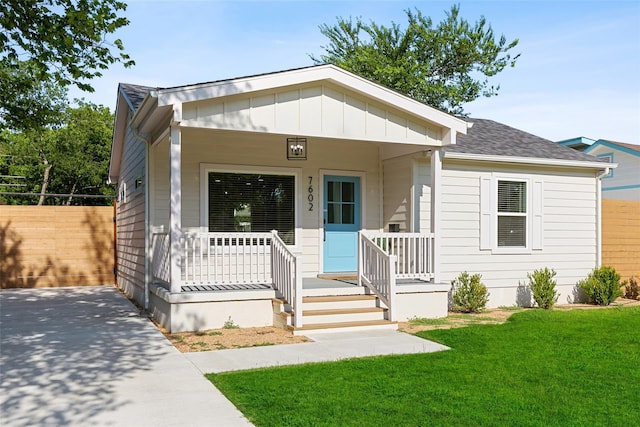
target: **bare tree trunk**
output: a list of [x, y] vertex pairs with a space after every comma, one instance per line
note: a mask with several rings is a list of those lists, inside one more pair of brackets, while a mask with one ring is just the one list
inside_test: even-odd
[[50, 165], [46, 157], [42, 151], [40, 151], [40, 156], [45, 166], [43, 177], [42, 187], [41, 188], [39, 201], [37, 205], [40, 206], [44, 205], [46, 191], [48, 186], [49, 180], [49, 176], [52, 165]]
[[73, 195], [75, 194], [76, 188], [76, 182], [74, 182], [74, 183], [71, 190], [68, 198], [66, 202], [66, 206], [70, 206], [72, 199]]

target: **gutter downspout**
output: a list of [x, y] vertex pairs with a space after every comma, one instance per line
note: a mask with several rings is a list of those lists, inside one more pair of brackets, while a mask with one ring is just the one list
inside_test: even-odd
[[609, 174], [611, 169], [610, 167], [606, 167], [604, 170], [596, 174], [597, 183], [596, 181], [597, 188], [596, 201], [596, 242], [597, 240], [596, 249], [596, 267], [600, 267], [602, 263], [602, 208], [601, 185], [601, 179], [605, 176]]
[[138, 128], [132, 128], [132, 131], [135, 138], [145, 144], [145, 161], [144, 184], [145, 211], [144, 216], [144, 248], [145, 260], [144, 283], [144, 303], [143, 305], [144, 311], [148, 312], [149, 306], [149, 294], [151, 279], [151, 250], [150, 246], [151, 242], [150, 235], [150, 202], [149, 179], [149, 169], [150, 161], [149, 157], [150, 151], [150, 142], [149, 137], [146, 137], [139, 133]]

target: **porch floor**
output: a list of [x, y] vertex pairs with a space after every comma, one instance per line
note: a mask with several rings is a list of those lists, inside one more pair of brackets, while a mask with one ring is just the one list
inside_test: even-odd
[[[181, 292], [222, 292], [252, 290], [266, 290], [273, 289], [270, 284], [253, 283], [255, 284], [224, 284], [202, 285], [185, 285], [181, 287]], [[357, 279], [334, 279], [312, 278], [303, 278], [303, 290], [329, 289], [340, 288], [357, 287]], [[398, 279], [396, 282], [397, 286], [422, 285], [430, 284], [429, 282], [417, 279]]]

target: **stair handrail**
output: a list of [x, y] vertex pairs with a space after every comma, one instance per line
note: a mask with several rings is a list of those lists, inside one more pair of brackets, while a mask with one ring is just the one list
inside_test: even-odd
[[291, 307], [293, 318], [293, 326], [299, 328], [303, 326], [302, 313], [302, 259], [301, 255], [294, 254], [286, 245], [279, 236], [277, 231], [273, 229], [271, 243], [271, 260], [272, 264], [271, 268], [272, 280], [275, 290], [281, 293], [283, 297]]
[[396, 262], [396, 257], [387, 253], [361, 231], [358, 232], [358, 285], [367, 287], [388, 307], [389, 321], [396, 321], [395, 309], [396, 307], [396, 276], [395, 272]]

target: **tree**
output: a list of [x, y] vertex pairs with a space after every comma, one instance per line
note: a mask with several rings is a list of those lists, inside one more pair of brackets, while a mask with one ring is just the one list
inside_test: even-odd
[[21, 130], [29, 129], [34, 123], [41, 127], [50, 117], [50, 109], [56, 110], [56, 104], [39, 104], [32, 102], [33, 94], [45, 87], [52, 91], [55, 86], [66, 94], [66, 88], [75, 85], [83, 90], [92, 92], [93, 88], [88, 81], [102, 75], [102, 71], [118, 61], [127, 67], [135, 64], [125, 52], [121, 40], [108, 41], [107, 37], [118, 29], [128, 25], [129, 21], [117, 14], [126, 10], [126, 4], [116, 0], [3, 0], [0, 4], [0, 88], [2, 95], [0, 102], [0, 126]]
[[[35, 79], [41, 81], [55, 81], [63, 87], [75, 85], [86, 91], [93, 91], [92, 87], [85, 81], [102, 75], [100, 70], [106, 70], [112, 63], [121, 62], [127, 67], [135, 64], [124, 51], [123, 43], [119, 38], [110, 43], [105, 37], [129, 23], [128, 19], [118, 16], [119, 11], [126, 11], [126, 3], [115, 0], [4, 0], [0, 5], [0, 56], [4, 66], [16, 69], [21, 61], [31, 61], [36, 67]], [[115, 54], [111, 52], [112, 47], [116, 50]]]
[[518, 39], [508, 42], [503, 34], [496, 40], [493, 30], [484, 17], [472, 24], [460, 17], [459, 6], [453, 5], [444, 20], [436, 25], [419, 11], [405, 10], [408, 21], [407, 30], [402, 30], [398, 24], [394, 23], [387, 27], [373, 23], [367, 24], [359, 17], [355, 20], [339, 18], [337, 24], [320, 26], [321, 33], [328, 38], [329, 44], [323, 47], [325, 53], [318, 58], [311, 56], [315, 63], [331, 63], [407, 95], [412, 98], [453, 114], [464, 114], [463, 104], [482, 96], [489, 97], [497, 95], [500, 86], [489, 85], [489, 77], [495, 76], [507, 66], [514, 66], [520, 54], [512, 56], [508, 52], [517, 45]]
[[97, 195], [114, 195], [114, 188], [106, 184], [108, 177], [108, 170], [112, 137], [113, 116], [107, 107], [94, 105], [90, 103], [80, 102], [78, 107], [67, 110], [66, 125], [55, 132], [56, 168], [50, 184], [56, 193], [69, 194], [64, 203], [68, 205], [73, 203], [74, 194]]
[[[115, 190], [106, 184], [112, 134], [113, 117], [108, 108], [80, 101], [78, 107], [66, 109], [60, 126], [55, 128], [44, 128], [19, 132], [5, 130], [0, 135], [0, 171], [4, 171], [3, 175], [21, 178], [8, 184], [20, 184], [20, 192], [41, 194], [36, 204], [75, 204], [80, 202], [75, 194], [101, 195], [112, 196]], [[12, 204], [27, 204], [34, 201], [24, 197], [16, 196], [4, 196], [5, 202]], [[83, 199], [82, 204], [105, 204], [105, 199]], [[14, 187], [0, 181], [0, 191], [15, 191]], [[67, 194], [63, 197], [45, 197], [47, 194]]]

